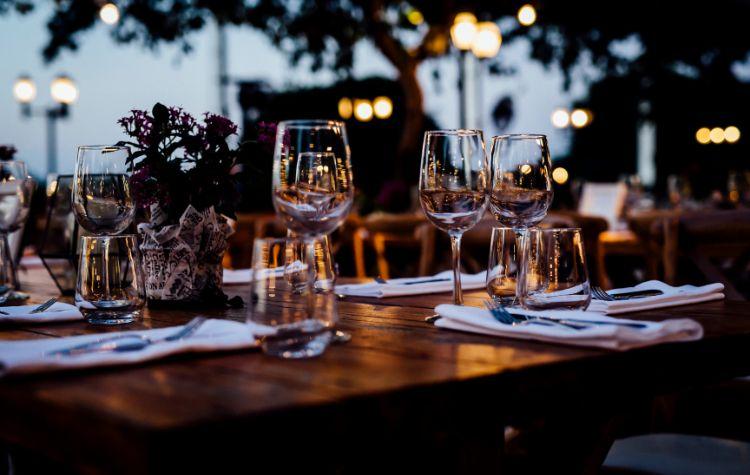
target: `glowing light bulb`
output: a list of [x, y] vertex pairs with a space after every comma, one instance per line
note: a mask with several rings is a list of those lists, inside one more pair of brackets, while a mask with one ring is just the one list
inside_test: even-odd
[[464, 12], [456, 15], [453, 26], [452, 26], [450, 31], [451, 39], [455, 47], [461, 50], [466, 51], [471, 49], [477, 32], [477, 18], [471, 13]]
[[26, 104], [32, 102], [36, 96], [36, 86], [30, 77], [26, 76], [20, 76], [14, 84], [13, 91], [14, 96], [18, 102]]
[[525, 4], [519, 9], [517, 14], [517, 18], [520, 24], [524, 26], [530, 26], [536, 22], [537, 16], [536, 10], [533, 6], [529, 4]]
[[380, 96], [375, 98], [373, 102], [374, 115], [380, 119], [385, 119], [389, 118], [392, 114], [393, 110], [393, 106], [392, 102], [390, 98], [384, 96]]
[[721, 127], [716, 127], [710, 130], [709, 136], [711, 141], [712, 142], [716, 144], [722, 143], [725, 139], [724, 131]]
[[373, 116], [373, 109], [372, 105], [369, 100], [363, 99], [356, 99], [354, 102], [354, 117], [358, 120], [363, 122], [367, 122], [371, 120]]
[[344, 97], [339, 100], [338, 105], [338, 112], [341, 118], [346, 119], [344, 120], [350, 119], [353, 113], [353, 105], [351, 99]]
[[583, 109], [575, 109], [570, 115], [570, 121], [573, 126], [577, 128], [582, 128], [586, 126], [590, 123], [591, 116], [589, 112]]
[[107, 3], [102, 6], [99, 12], [100, 19], [106, 24], [110, 25], [114, 25], [118, 22], [120, 18], [120, 14], [119, 9], [115, 4], [111, 3]]
[[565, 184], [568, 180], [569, 176], [568, 171], [562, 167], [558, 167], [553, 170], [552, 175], [553, 180], [560, 185]]
[[711, 142], [710, 135], [710, 129], [706, 128], [707, 127], [703, 127], [699, 129], [696, 132], [695, 136], [697, 141], [701, 144], [707, 144]]
[[481, 22], [477, 24], [477, 32], [472, 45], [472, 52], [479, 58], [490, 58], [496, 56], [500, 49], [502, 42], [502, 38], [499, 27], [493, 22]]
[[52, 97], [56, 102], [64, 104], [71, 104], [77, 100], [79, 92], [75, 84], [71, 78], [64, 76], [59, 76], [52, 81], [50, 88], [50, 92]]
[[724, 139], [729, 143], [734, 143], [738, 141], [740, 137], [740, 131], [737, 127], [733, 126], [728, 126], [724, 131]]
[[567, 110], [561, 108], [557, 108], [559, 109], [554, 110], [551, 116], [551, 121], [554, 127], [559, 128], [564, 128], [568, 126], [570, 122], [570, 115]]

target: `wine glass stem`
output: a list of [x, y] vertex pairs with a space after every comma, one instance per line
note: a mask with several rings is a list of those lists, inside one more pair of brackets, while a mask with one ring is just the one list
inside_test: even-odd
[[516, 298], [517, 303], [523, 306], [523, 301], [525, 293], [527, 275], [526, 254], [528, 234], [528, 228], [514, 228], [516, 240], [517, 254], [517, 267]]
[[451, 242], [452, 254], [452, 261], [454, 288], [453, 292], [454, 304], [459, 305], [463, 304], [461, 281], [460, 256], [460, 249], [462, 233], [449, 233]]
[[13, 253], [9, 243], [9, 232], [2, 232], [3, 248], [3, 254], [2, 258], [4, 262], [4, 266], [8, 267], [2, 270], [4, 275], [8, 277], [11, 288], [15, 290], [19, 288], [18, 284], [16, 268], [13, 256]]
[[109, 301], [110, 299], [110, 282], [109, 278], [110, 266], [109, 268], [110, 262], [109, 260], [110, 256], [110, 238], [105, 236], [104, 241], [103, 259], [104, 263], [103, 276], [105, 288], [104, 289], [104, 300]]

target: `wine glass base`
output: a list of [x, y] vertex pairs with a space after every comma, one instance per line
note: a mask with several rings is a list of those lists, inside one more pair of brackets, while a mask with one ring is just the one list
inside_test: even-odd
[[122, 313], [103, 311], [94, 311], [89, 313], [88, 312], [86, 319], [88, 323], [98, 325], [117, 325], [133, 323], [135, 320], [135, 313]]

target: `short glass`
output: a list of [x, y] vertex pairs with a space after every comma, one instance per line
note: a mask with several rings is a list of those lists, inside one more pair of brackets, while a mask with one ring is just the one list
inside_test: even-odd
[[131, 323], [138, 317], [145, 303], [145, 292], [136, 235], [112, 236], [81, 236], [81, 249], [75, 302], [89, 323], [110, 325]]
[[518, 283], [521, 289], [520, 298], [522, 306], [529, 309], [586, 309], [591, 302], [591, 292], [585, 258], [584, 245], [580, 228], [555, 228], [553, 229], [529, 229], [526, 239], [526, 265]]
[[332, 286], [316, 285], [316, 247], [312, 241], [289, 237], [285, 238], [263, 238], [254, 240], [252, 264], [253, 274], [247, 323], [253, 333], [261, 339], [263, 352], [270, 355], [290, 359], [310, 358], [321, 355], [330, 343], [337, 318], [337, 302]]
[[520, 240], [514, 228], [500, 227], [492, 230], [486, 281], [486, 286], [489, 296], [504, 306], [511, 306], [516, 304], [516, 284], [519, 270], [518, 263]]

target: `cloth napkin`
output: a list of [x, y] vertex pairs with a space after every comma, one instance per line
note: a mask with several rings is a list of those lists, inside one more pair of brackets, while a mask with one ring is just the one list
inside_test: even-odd
[[703, 337], [703, 328], [698, 322], [688, 319], [674, 319], [661, 322], [652, 322], [629, 320], [598, 315], [588, 311], [570, 310], [562, 310], [538, 312], [512, 309], [506, 309], [512, 313], [522, 313], [526, 315], [535, 315], [559, 319], [598, 321], [634, 322], [646, 324], [647, 328], [640, 329], [611, 325], [593, 325], [589, 328], [579, 330], [556, 325], [549, 326], [536, 324], [510, 325], [501, 323], [494, 319], [488, 310], [481, 308], [443, 304], [436, 307], [436, 312], [442, 317], [434, 323], [438, 327], [475, 333], [504, 337], [542, 341], [570, 345], [604, 348], [615, 350], [625, 350], [669, 342], [692, 341]]
[[180, 330], [180, 326], [149, 330], [85, 335], [72, 337], [0, 342], [0, 376], [11, 374], [31, 373], [113, 365], [130, 365], [179, 353], [204, 352], [249, 348], [257, 345], [255, 337], [245, 324], [229, 320], [209, 319], [192, 335], [183, 340], [168, 342], [159, 342], [137, 351], [88, 353], [69, 356], [47, 355], [50, 352], [127, 333], [143, 335], [151, 339], [163, 338]]
[[56, 302], [48, 309], [43, 312], [37, 313], [29, 313], [40, 304], [0, 307], [0, 310], [10, 315], [0, 314], [0, 323], [7, 322], [42, 323], [77, 320], [83, 319], [83, 316], [76, 306], [66, 303]]
[[[384, 284], [373, 282], [361, 284], [336, 285], [336, 293], [351, 296], [383, 298], [388, 297], [428, 294], [452, 291], [453, 287], [452, 271], [445, 271], [432, 276], [428, 276], [394, 279], [390, 279]], [[462, 289], [467, 290], [485, 288], [486, 271], [475, 274], [462, 274], [461, 279]], [[443, 278], [451, 280], [436, 282], [409, 284], [409, 282], [419, 282], [434, 279], [443, 279]]]
[[674, 287], [657, 280], [651, 280], [630, 288], [613, 289], [607, 292], [613, 295], [624, 292], [644, 290], [659, 290], [663, 292], [661, 295], [617, 301], [610, 301], [592, 300], [587, 311], [610, 315], [667, 307], [698, 303], [725, 298], [723, 292], [724, 288], [723, 284], [717, 283], [700, 286], [687, 285]]

